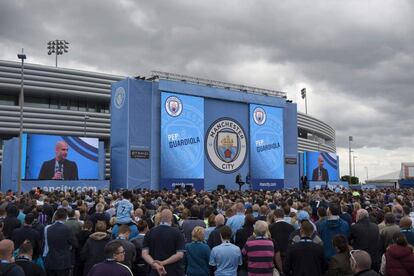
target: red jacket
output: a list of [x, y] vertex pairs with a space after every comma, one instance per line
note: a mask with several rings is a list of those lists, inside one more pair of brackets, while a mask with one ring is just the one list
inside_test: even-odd
[[386, 275], [390, 275], [407, 276], [414, 275], [414, 254], [412, 248], [408, 246], [404, 247], [399, 245], [393, 244], [387, 250], [385, 254], [386, 260]]

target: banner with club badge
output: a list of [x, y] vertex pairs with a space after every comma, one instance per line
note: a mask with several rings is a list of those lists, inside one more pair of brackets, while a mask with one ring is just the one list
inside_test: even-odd
[[172, 93], [162, 92], [161, 95], [161, 182], [160, 188], [166, 188], [170, 190], [176, 187], [183, 187], [190, 186], [200, 191], [204, 186], [204, 99], [200, 97], [190, 96]]
[[250, 113], [249, 117], [250, 123], [250, 180], [253, 189], [273, 190], [283, 188], [284, 178], [284, 150], [283, 117], [283, 109], [281, 108], [260, 105], [250, 104]]

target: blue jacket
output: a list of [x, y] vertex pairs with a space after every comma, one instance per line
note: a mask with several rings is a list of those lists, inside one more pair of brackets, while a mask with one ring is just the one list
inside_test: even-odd
[[323, 221], [321, 223], [319, 227], [319, 235], [322, 240], [325, 254], [325, 258], [328, 259], [336, 254], [335, 249], [333, 245], [333, 238], [337, 235], [342, 234], [347, 238], [349, 234], [349, 226], [347, 222], [337, 216], [335, 217], [330, 217]]
[[185, 247], [185, 257], [186, 271], [187, 275], [198, 276], [209, 276], [210, 274], [209, 266], [210, 250], [209, 246], [203, 242], [193, 242], [191, 243], [187, 243]]

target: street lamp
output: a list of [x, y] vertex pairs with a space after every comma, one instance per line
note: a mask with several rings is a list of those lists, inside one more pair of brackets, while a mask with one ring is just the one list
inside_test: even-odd
[[357, 158], [357, 156], [353, 156], [353, 165], [354, 175], [352, 176], [356, 177], [356, 165], [355, 158]]
[[89, 116], [85, 114], [84, 117], [84, 137], [86, 137], [86, 126], [87, 120], [91, 119], [90, 118]]
[[21, 192], [21, 183], [22, 165], [21, 167], [22, 159], [22, 146], [23, 126], [23, 116], [24, 96], [24, 60], [26, 59], [26, 55], [24, 54], [24, 50], [22, 47], [22, 51], [20, 55], [19, 53], [17, 56], [21, 61], [21, 89], [19, 97], [20, 114], [19, 129], [19, 143], [18, 174], [18, 194], [22, 193]]
[[353, 137], [351, 136], [349, 136], [349, 184], [351, 184], [352, 167], [351, 160], [352, 162], [351, 157], [351, 141], [353, 141]]
[[68, 42], [65, 40], [53, 40], [55, 41], [50, 41], [47, 43], [48, 55], [50, 55], [53, 53], [55, 54], [56, 58], [56, 68], [58, 65], [58, 55], [63, 55], [63, 53], [68, 53], [68, 48], [69, 42]]

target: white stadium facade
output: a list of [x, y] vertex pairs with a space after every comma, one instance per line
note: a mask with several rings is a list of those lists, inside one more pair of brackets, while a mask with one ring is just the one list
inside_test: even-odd
[[[94, 72], [60, 68], [33, 64], [25, 64], [24, 75], [24, 99], [23, 126], [24, 132], [33, 133], [78, 136], [96, 137], [105, 142], [106, 156], [106, 178], [110, 179], [110, 111], [111, 83], [124, 79], [125, 77]], [[0, 60], [0, 143], [2, 148], [5, 140], [18, 136], [20, 124], [20, 116], [19, 97], [21, 86], [21, 62]], [[327, 124], [313, 117], [299, 112], [297, 116], [298, 130], [298, 152], [317, 151], [336, 152], [335, 137], [335, 130]], [[1, 161], [2, 149], [0, 155]]]

